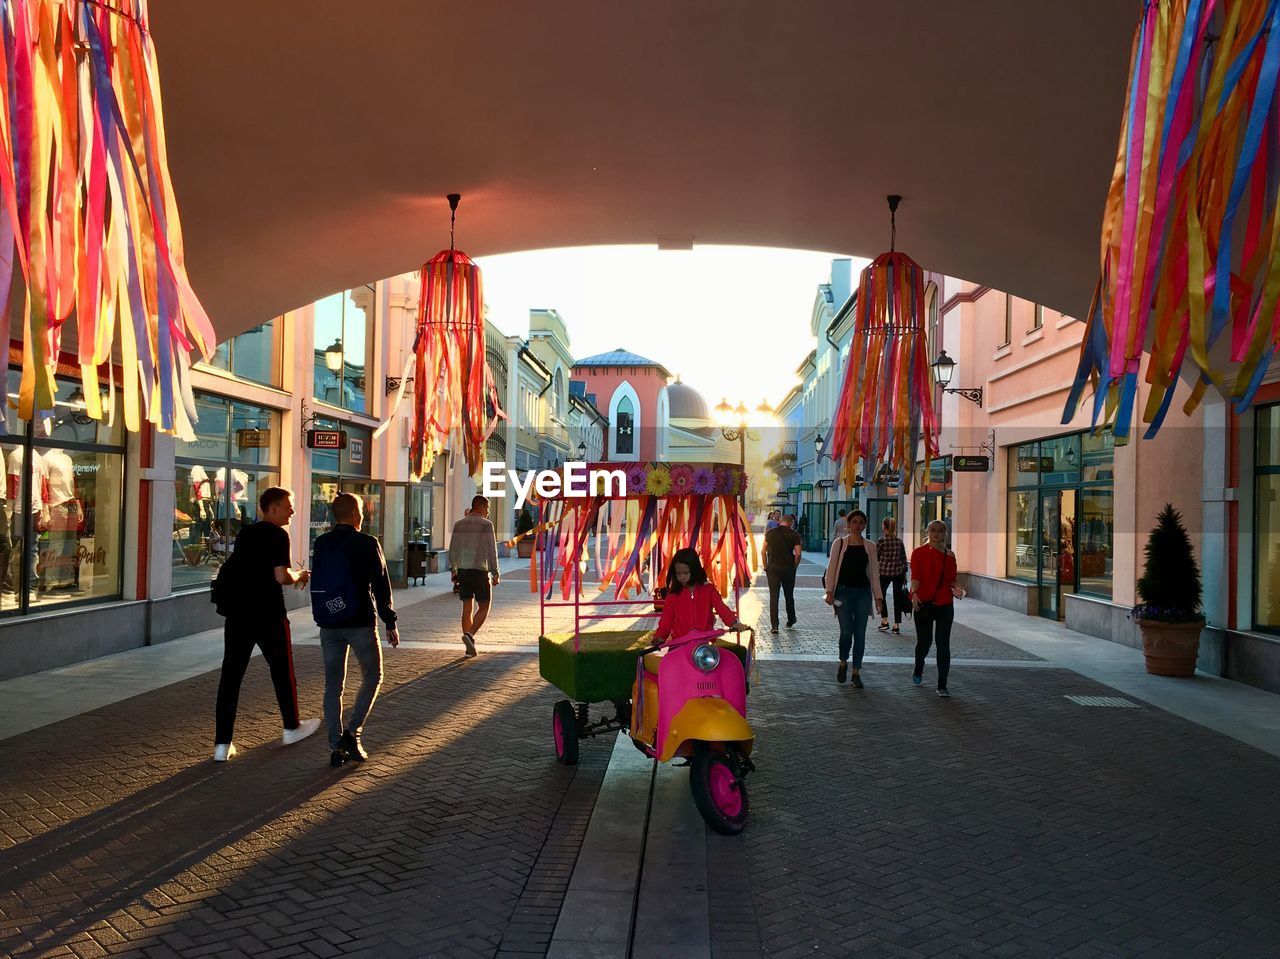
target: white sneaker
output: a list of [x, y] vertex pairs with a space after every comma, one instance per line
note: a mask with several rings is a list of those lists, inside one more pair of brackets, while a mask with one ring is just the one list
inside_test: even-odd
[[237, 751], [236, 746], [232, 743], [216, 744], [213, 759], [216, 762], [224, 762], [236, 755]]
[[287, 746], [301, 741], [316, 732], [320, 725], [320, 721], [317, 717], [301, 721], [299, 726], [295, 729], [283, 729], [282, 743]]

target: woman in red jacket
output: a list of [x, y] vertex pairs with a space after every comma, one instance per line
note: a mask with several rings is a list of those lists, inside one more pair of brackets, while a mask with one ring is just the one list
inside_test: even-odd
[[947, 527], [942, 520], [934, 520], [927, 526], [927, 543], [916, 548], [911, 555], [910, 597], [913, 605], [917, 634], [913, 684], [922, 685], [925, 659], [933, 642], [937, 642], [937, 695], [943, 698], [950, 697], [947, 686], [950, 660], [950, 635], [954, 617], [953, 599], [962, 597], [964, 593], [955, 583], [957, 576], [956, 555], [946, 547]]
[[697, 552], [689, 547], [680, 550], [673, 556], [667, 578], [668, 592], [658, 626], [654, 634], [655, 640], [665, 641], [671, 638], [678, 639], [693, 630], [714, 630], [717, 613], [727, 627], [737, 632], [747, 628], [739, 623], [736, 616], [723, 601], [715, 587], [709, 584]]

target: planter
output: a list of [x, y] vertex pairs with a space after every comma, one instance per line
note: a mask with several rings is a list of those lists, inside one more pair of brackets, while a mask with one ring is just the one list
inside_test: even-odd
[[1194, 677], [1198, 652], [1200, 633], [1205, 624], [1203, 620], [1189, 623], [1171, 623], [1142, 619], [1137, 619], [1143, 641], [1143, 648], [1147, 671], [1155, 675], [1179, 677]]
[[533, 537], [528, 537], [519, 540], [516, 546], [518, 558], [531, 558], [533, 554], [535, 545], [535, 541]]

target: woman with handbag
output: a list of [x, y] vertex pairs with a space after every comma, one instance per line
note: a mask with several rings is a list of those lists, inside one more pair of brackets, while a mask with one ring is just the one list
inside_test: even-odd
[[910, 596], [915, 614], [917, 640], [912, 681], [917, 686], [922, 684], [925, 659], [935, 639], [937, 644], [936, 662], [938, 671], [937, 694], [940, 698], [950, 698], [947, 686], [950, 661], [950, 635], [954, 617], [953, 599], [963, 597], [964, 591], [956, 586], [957, 564], [955, 554], [946, 547], [947, 527], [942, 520], [933, 520], [927, 527], [927, 543], [915, 549], [911, 556]]
[[824, 581], [824, 601], [834, 607], [840, 625], [837, 681], [843, 684], [848, 676], [850, 651], [852, 646], [852, 684], [857, 689], [863, 688], [860, 672], [864, 654], [867, 623], [873, 603], [883, 617], [885, 610], [883, 593], [878, 590], [880, 579], [875, 542], [862, 536], [867, 524], [867, 516], [860, 510], [855, 510], [847, 515], [847, 533], [833, 542]]
[[[904, 545], [897, 535], [897, 522], [892, 516], [885, 516], [882, 525], [882, 537], [876, 542], [876, 547], [879, 570], [879, 595], [883, 597], [887, 589], [892, 586], [894, 620], [892, 633], [899, 636], [902, 614], [906, 606], [903, 593], [907, 571], [907, 558]], [[883, 632], [889, 629], [887, 612], [882, 612], [879, 630]]]

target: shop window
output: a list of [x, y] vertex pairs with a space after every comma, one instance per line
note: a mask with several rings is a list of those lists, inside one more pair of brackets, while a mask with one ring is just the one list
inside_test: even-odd
[[200, 416], [195, 440], [176, 444], [172, 577], [173, 590], [207, 586], [217, 569], [233, 549], [236, 536], [244, 525], [257, 521], [257, 502], [262, 492], [279, 482], [279, 412], [209, 394], [195, 395]]
[[312, 548], [316, 538], [332, 526], [331, 505], [338, 492], [349, 492], [361, 497], [364, 510], [363, 531], [381, 538], [383, 526], [383, 483], [370, 481], [372, 452], [372, 431], [333, 420], [318, 418], [315, 426], [320, 429], [340, 429], [347, 434], [347, 447], [341, 451], [311, 450], [312, 477], [308, 531], [308, 551]]
[[617, 416], [615, 449], [618, 454], [632, 454], [634, 450], [634, 417], [632, 404], [630, 398], [624, 397], [620, 400], [617, 409]]
[[[11, 614], [72, 603], [119, 598], [121, 589], [124, 470], [123, 439], [118, 408], [112, 425], [89, 418], [83, 393], [77, 381], [57, 379], [54, 409], [31, 424], [17, 419], [15, 410], [6, 405], [8, 435], [0, 441], [6, 477], [0, 497], [0, 611]], [[16, 400], [20, 373], [8, 372], [8, 398]]]
[[1280, 632], [1280, 405], [1272, 405], [1256, 410], [1255, 498], [1254, 503], [1255, 530], [1254, 579], [1254, 624], [1256, 628]]
[[1009, 449], [1009, 474], [1006, 576], [1059, 588], [1064, 592], [1079, 592], [1110, 598], [1113, 590], [1112, 555], [1114, 539], [1114, 499], [1112, 480], [1114, 473], [1114, 445], [1111, 437], [1077, 433], [1025, 444]]
[[314, 305], [314, 394], [316, 399], [330, 405], [356, 412], [367, 412], [366, 370], [369, 335], [373, 328], [376, 296], [376, 286], [369, 284], [318, 300]]
[[218, 344], [213, 355], [206, 365], [231, 373], [240, 378], [267, 385], [280, 385], [281, 354], [278, 337], [280, 324], [276, 318]]

